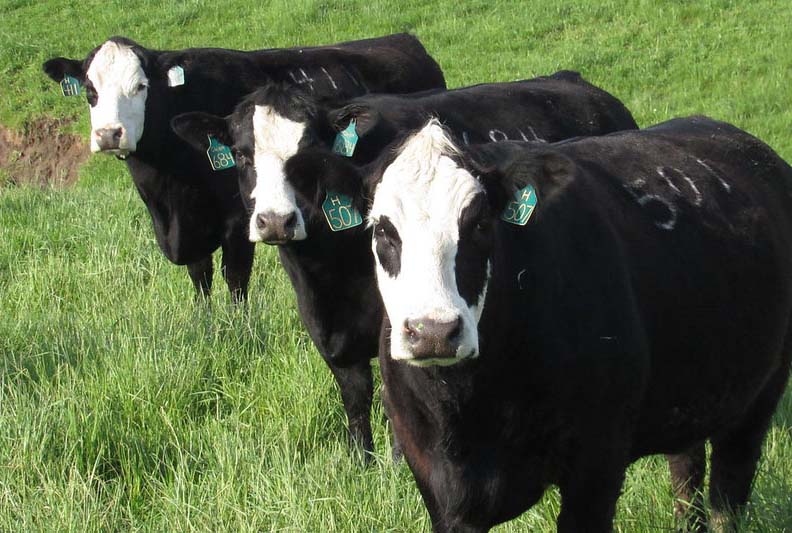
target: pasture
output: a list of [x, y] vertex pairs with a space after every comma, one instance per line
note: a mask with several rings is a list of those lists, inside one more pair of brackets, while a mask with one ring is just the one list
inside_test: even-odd
[[[24, 150], [14, 147], [0, 154], [12, 163], [0, 169], [0, 531], [427, 531], [430, 523], [407, 466], [390, 460], [390, 441], [380, 403], [375, 400], [376, 463], [366, 470], [348, 454], [343, 410], [331, 376], [300, 324], [291, 289], [273, 248], [258, 245], [247, 311], [233, 306], [218, 274], [211, 307], [193, 303], [193, 289], [182, 268], [169, 264], [156, 247], [148, 216], [123, 164], [110, 157], [90, 157], [72, 186], [31, 184]], [[516, 3], [503, 0], [462, 2], [308, 1], [153, 2], [0, 0], [0, 73], [4, 82], [0, 100], [0, 126], [36, 135], [36, 119], [68, 117], [64, 130], [87, 138], [89, 123], [85, 98], [65, 98], [40, 69], [41, 61], [57, 55], [80, 58], [110, 35], [126, 35], [153, 49], [213, 46], [247, 49], [328, 43], [401, 31], [415, 32], [443, 69], [449, 86], [527, 78], [571, 68], [623, 100], [642, 127], [676, 116], [703, 113], [735, 124], [764, 140], [788, 161], [792, 161], [792, 93], [788, 81], [792, 66], [792, 5], [778, 1], [564, 1]], [[792, 530], [792, 391], [782, 400], [766, 443], [744, 530], [759, 532]], [[617, 531], [670, 531], [674, 526], [668, 468], [662, 456], [636, 462], [628, 473], [615, 522]], [[553, 531], [559, 505], [556, 491], [550, 490], [540, 505], [495, 531]]]

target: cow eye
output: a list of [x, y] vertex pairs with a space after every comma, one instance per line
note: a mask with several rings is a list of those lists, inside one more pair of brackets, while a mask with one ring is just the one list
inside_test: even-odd
[[240, 168], [245, 167], [248, 163], [247, 157], [241, 152], [237, 150], [233, 150], [233, 154], [236, 166]]
[[134, 92], [138, 93], [143, 91], [147, 89], [147, 85], [142, 83], [136, 87], [136, 91]]

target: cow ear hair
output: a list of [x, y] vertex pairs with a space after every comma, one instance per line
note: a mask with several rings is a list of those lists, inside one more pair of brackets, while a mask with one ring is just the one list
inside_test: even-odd
[[533, 186], [540, 205], [551, 201], [573, 181], [576, 174], [576, 165], [570, 158], [552, 150], [544, 149], [539, 151], [533, 150], [505, 156], [505, 154], [496, 155], [486, 152], [477, 153], [474, 157], [474, 165], [478, 165], [477, 172], [490, 200], [491, 207], [498, 213], [505, 208], [507, 203], [514, 198], [515, 193], [529, 185]]
[[375, 127], [381, 118], [377, 111], [366, 105], [365, 104], [350, 104], [341, 108], [332, 110], [328, 112], [328, 122], [335, 131], [342, 131], [347, 127], [350, 121], [354, 119], [356, 123], [355, 130], [359, 137], [363, 137]]
[[178, 136], [197, 150], [204, 151], [208, 149], [209, 145], [208, 135], [216, 138], [220, 143], [228, 145], [232, 144], [232, 140], [228, 130], [228, 124], [226, 118], [203, 112], [189, 112], [175, 116], [171, 121], [171, 128]]
[[518, 155], [508, 163], [504, 171], [506, 192], [512, 197], [515, 193], [528, 185], [533, 185], [540, 204], [551, 201], [573, 181], [576, 173], [576, 166], [573, 161], [561, 153], [551, 150], [544, 150]]
[[42, 69], [55, 83], [60, 83], [66, 75], [71, 76], [84, 83], [83, 62], [79, 60], [70, 59], [62, 57], [57, 57], [48, 60], [42, 64]]

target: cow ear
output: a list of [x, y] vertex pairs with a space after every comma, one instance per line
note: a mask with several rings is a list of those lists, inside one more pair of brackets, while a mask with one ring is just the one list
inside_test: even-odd
[[314, 205], [320, 205], [328, 191], [349, 196], [357, 209], [363, 214], [369, 209], [364, 194], [365, 188], [363, 167], [357, 166], [348, 158], [324, 150], [310, 149], [305, 149], [289, 159], [285, 165], [285, 172], [287, 179], [299, 194]]
[[492, 156], [486, 162], [487, 166], [480, 175], [494, 212], [501, 212], [517, 193], [529, 186], [533, 187], [538, 201], [537, 210], [541, 211], [542, 206], [550, 202], [574, 180], [577, 170], [575, 163], [563, 154], [550, 150], [532, 151], [534, 150], [492, 160]]
[[328, 114], [328, 121], [335, 131], [342, 131], [348, 126], [351, 120], [355, 120], [355, 130], [358, 136], [362, 137], [375, 128], [380, 119], [379, 112], [366, 105], [360, 104], [350, 104], [339, 109], [331, 110]]
[[75, 78], [82, 82], [84, 81], [83, 66], [83, 61], [71, 59], [61, 57], [57, 57], [48, 60], [42, 64], [42, 70], [55, 82], [60, 83], [67, 75]]
[[209, 145], [208, 137], [211, 136], [217, 139], [221, 144], [232, 145], [232, 140], [228, 128], [228, 124], [226, 118], [202, 112], [190, 112], [175, 116], [171, 121], [171, 128], [178, 136], [197, 150], [204, 151], [208, 149]]

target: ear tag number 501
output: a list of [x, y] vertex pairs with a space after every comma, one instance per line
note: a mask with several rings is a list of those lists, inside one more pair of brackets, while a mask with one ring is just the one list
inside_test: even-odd
[[79, 96], [81, 86], [79, 80], [69, 75], [65, 75], [60, 84], [63, 96]]
[[208, 136], [210, 145], [206, 152], [213, 170], [216, 171], [223, 170], [235, 167], [235, 162], [230, 148], [220, 142], [212, 136]]
[[350, 229], [362, 224], [362, 217], [358, 210], [352, 204], [352, 199], [348, 196], [330, 191], [327, 191], [326, 197], [322, 205], [323, 212], [332, 231], [336, 232]]
[[358, 141], [358, 136], [355, 130], [356, 123], [355, 120], [351, 120], [346, 128], [337, 134], [332, 149], [334, 153], [348, 157], [352, 157], [356, 145]]
[[528, 185], [515, 193], [514, 199], [508, 203], [501, 215], [501, 219], [509, 223], [522, 226], [526, 225], [534, 211], [537, 204], [537, 197], [533, 185]]

